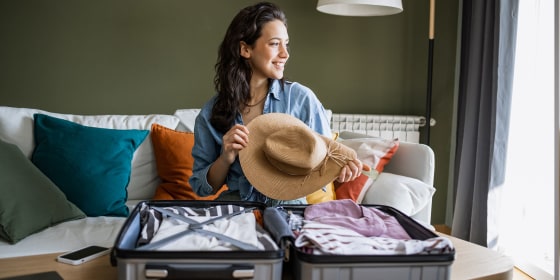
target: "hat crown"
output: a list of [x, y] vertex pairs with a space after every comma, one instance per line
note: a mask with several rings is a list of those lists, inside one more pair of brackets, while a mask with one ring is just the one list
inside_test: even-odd
[[309, 174], [315, 169], [319, 167], [324, 160], [328, 153], [326, 143], [310, 130], [300, 126], [292, 126], [282, 130], [276, 131], [267, 136], [263, 147], [263, 151], [269, 163], [279, 170], [287, 174], [299, 176]]

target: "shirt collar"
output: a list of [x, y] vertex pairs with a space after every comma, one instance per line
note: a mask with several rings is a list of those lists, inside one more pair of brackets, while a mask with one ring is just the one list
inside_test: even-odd
[[282, 91], [281, 82], [280, 80], [274, 79], [273, 81], [272, 79], [271, 85], [269, 89], [269, 92], [273, 98], [277, 100], [281, 100], [282, 95], [281, 92]]

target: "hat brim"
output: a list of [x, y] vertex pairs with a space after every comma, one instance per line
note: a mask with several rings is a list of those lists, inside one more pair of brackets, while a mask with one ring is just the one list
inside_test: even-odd
[[[311, 130], [307, 125], [300, 120], [290, 115], [281, 113], [271, 113], [261, 115], [251, 121], [247, 126], [249, 133], [249, 137], [248, 146], [239, 152], [239, 158], [242, 169], [249, 182], [260, 192], [268, 197], [279, 200], [291, 200], [303, 197], [316, 191], [336, 179], [341, 172], [342, 166], [329, 157], [324, 166], [319, 170], [315, 170], [307, 175], [289, 175], [279, 170], [268, 161], [264, 153], [263, 147], [267, 136], [274, 132], [280, 131], [292, 126], [300, 126], [305, 128]], [[355, 152], [330, 138], [319, 134], [313, 131], [317, 135], [324, 141], [327, 146], [332, 145], [336, 145], [338, 153], [343, 154], [345, 159], [351, 159], [356, 158]]]

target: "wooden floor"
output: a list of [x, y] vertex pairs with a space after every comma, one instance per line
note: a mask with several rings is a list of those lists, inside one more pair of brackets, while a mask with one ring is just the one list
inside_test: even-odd
[[[536, 278], [533, 278], [526, 274], [522, 271], [516, 268], [515, 267], [512, 280], [533, 280]], [[445, 225], [434, 225], [434, 229], [435, 227], [436, 231], [441, 232], [447, 234], [451, 234], [451, 228]]]

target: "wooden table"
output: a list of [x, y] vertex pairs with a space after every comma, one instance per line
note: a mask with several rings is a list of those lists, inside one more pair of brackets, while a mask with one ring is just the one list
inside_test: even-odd
[[511, 258], [482, 246], [475, 244], [444, 234], [438, 233], [439, 235], [444, 236], [450, 239], [456, 250], [455, 259], [451, 268], [451, 279], [455, 280], [472, 279], [497, 280], [511, 280], [513, 277], [513, 261]]
[[60, 276], [65, 280], [76, 279], [86, 280], [111, 279], [117, 279], [117, 268], [110, 265], [109, 254], [76, 266], [57, 262], [56, 258], [60, 253], [50, 254], [0, 259], [0, 278], [50, 271], [57, 271]]
[[[52, 254], [12, 258], [4, 259], [0, 259], [0, 278], [49, 271], [57, 271], [65, 280], [78, 279], [76, 280], [103, 279], [117, 279], [117, 268], [112, 266], [108, 255], [77, 266], [59, 263], [55, 259], [58, 254]], [[451, 268], [451, 279], [485, 279], [489, 280], [508, 279], [512, 279], [513, 275], [513, 261], [508, 257], [486, 248], [466, 241], [443, 234], [440, 235], [450, 238], [456, 249], [455, 259]]]

